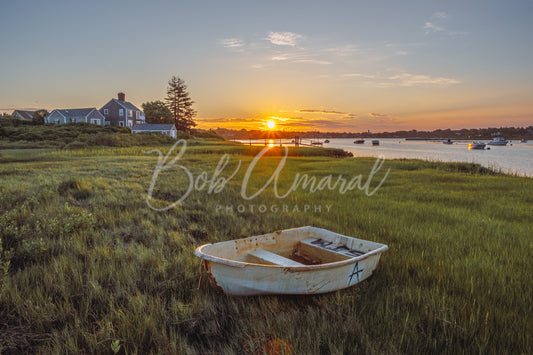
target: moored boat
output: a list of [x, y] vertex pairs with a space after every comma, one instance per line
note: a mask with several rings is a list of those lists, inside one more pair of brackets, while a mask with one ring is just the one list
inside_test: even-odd
[[364, 144], [365, 142], [365, 140], [361, 138], [357, 138], [354, 142], [354, 144]]
[[380, 144], [379, 140], [372, 140], [371, 144], [373, 145], [371, 146], [379, 146]]
[[485, 143], [477, 141], [475, 141], [473, 142], [468, 144], [468, 149], [470, 150], [474, 149], [479, 150], [484, 150], [486, 145]]
[[526, 143], [529, 141], [526, 139], [522, 139], [518, 142], [521, 143]]
[[323, 142], [325, 143], [329, 143], [331, 142], [327, 139]]
[[446, 145], [453, 144], [453, 142], [449, 139], [446, 140], [445, 141], [444, 139], [443, 144], [448, 144]]
[[195, 254], [202, 258], [213, 286], [229, 295], [244, 296], [266, 294], [315, 294], [329, 292], [349, 287], [371, 276], [377, 265], [382, 252], [388, 249], [387, 245], [341, 235], [324, 229], [308, 226], [299, 228], [289, 229], [247, 238], [203, 245], [196, 249]]
[[489, 145], [500, 146], [504, 146], [508, 144], [508, 141], [506, 140], [502, 137], [497, 137], [486, 143]]

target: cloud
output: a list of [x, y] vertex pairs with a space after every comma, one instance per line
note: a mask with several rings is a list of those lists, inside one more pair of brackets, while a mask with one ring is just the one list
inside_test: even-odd
[[278, 45], [291, 46], [295, 46], [298, 40], [302, 38], [303, 37], [302, 35], [291, 32], [270, 32], [267, 38], [265, 38], [273, 44]]
[[356, 78], [358, 77], [368, 79], [361, 83], [366, 87], [388, 88], [395, 87], [404, 87], [427, 86], [438, 86], [443, 87], [462, 83], [461, 81], [454, 78], [416, 74], [406, 73], [401, 73], [386, 77], [378, 75], [370, 75], [353, 73], [343, 75], [344, 78]]
[[307, 109], [303, 110], [299, 110], [295, 112], [302, 113], [321, 114], [336, 115], [340, 115], [349, 117], [353, 118], [357, 118], [357, 115], [352, 113], [341, 112], [337, 111], [321, 110], [315, 109]]
[[453, 31], [446, 28], [445, 23], [447, 23], [450, 17], [447, 13], [443, 11], [439, 11], [431, 15], [428, 21], [426, 21], [423, 28], [426, 35], [431, 34], [439, 33], [448, 35], [454, 37], [459, 37], [464, 36], [469, 34], [468, 32], [460, 31]]
[[223, 39], [220, 41], [223, 46], [227, 48], [239, 48], [244, 46], [244, 42], [242, 40], [235, 38], [230, 38], [226, 39]]
[[446, 30], [442, 27], [435, 24], [431, 22], [426, 22], [424, 26], [425, 33], [427, 34], [445, 31]]
[[452, 78], [438, 77], [432, 77], [425, 75], [418, 75], [407, 73], [403, 73], [401, 74], [395, 75], [388, 78], [393, 86], [403, 86], [408, 87], [422, 85], [431, 85], [444, 86], [461, 83], [460, 81]]
[[16, 110], [31, 111], [35, 111], [40, 109], [42, 108], [36, 107], [23, 107], [11, 106], [13, 107], [4, 108], [0, 108], [0, 112], [12, 111]]
[[300, 59], [298, 60], [294, 60], [293, 63], [301, 63], [312, 64], [325, 65], [329, 65], [333, 63], [329, 61], [328, 61], [313, 59]]
[[272, 57], [271, 58], [272, 61], [286, 61], [290, 63], [308, 64], [327, 65], [333, 64], [332, 62], [313, 58], [310, 58], [308, 54], [301, 50], [297, 50], [292, 54], [279, 54]]
[[432, 18], [443, 19], [447, 19], [449, 17], [447, 13], [443, 11], [438, 11], [440, 12], [435, 12], [432, 16]]
[[377, 76], [373, 75], [357, 73], [349, 73], [347, 74], [343, 74], [343, 77], [348, 78], [359, 77], [369, 79], [373, 79]]
[[354, 45], [345, 45], [343, 46], [328, 48], [324, 49], [324, 52], [331, 53], [338, 56], [347, 56], [358, 50]]
[[386, 114], [376, 113], [369, 113], [369, 116], [373, 118], [380, 118], [387, 117], [387, 115]]

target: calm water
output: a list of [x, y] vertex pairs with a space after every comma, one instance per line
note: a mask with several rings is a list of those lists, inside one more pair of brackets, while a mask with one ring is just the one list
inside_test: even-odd
[[[382, 155], [387, 159], [407, 158], [449, 162], [471, 162], [506, 172], [533, 177], [533, 142], [521, 143], [514, 141], [506, 146], [488, 146], [491, 150], [468, 150], [469, 141], [459, 142], [447, 146], [440, 141], [408, 141], [401, 139], [379, 139], [380, 146], [371, 146], [371, 139], [365, 139], [365, 144], [357, 145], [353, 143], [354, 139], [333, 139], [323, 147], [338, 148], [351, 152], [357, 157], [375, 157]], [[279, 140], [275, 140], [275, 144], [279, 146]], [[284, 140], [283, 144], [291, 142]], [[246, 144], [250, 141], [241, 141]], [[260, 143], [265, 141], [255, 141]]]

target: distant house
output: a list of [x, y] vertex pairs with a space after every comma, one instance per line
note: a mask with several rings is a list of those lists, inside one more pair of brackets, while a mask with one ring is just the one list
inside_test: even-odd
[[175, 139], [177, 138], [177, 132], [176, 128], [174, 124], [149, 124], [143, 123], [145, 124], [135, 124], [132, 128], [131, 133], [158, 133], [171, 136]]
[[83, 122], [88, 123], [99, 125], [105, 125], [105, 117], [95, 108], [82, 108], [80, 109], [57, 109], [52, 111], [49, 115], [44, 118], [44, 123], [54, 123], [58, 124], [71, 123]]
[[126, 101], [124, 93], [120, 92], [117, 99], [112, 99], [101, 108], [100, 113], [106, 118], [106, 124], [109, 124], [113, 126], [126, 126], [131, 128], [137, 124], [145, 124], [145, 116], [143, 112], [131, 103]]
[[22, 110], [14, 110], [11, 116], [21, 118], [19, 119], [28, 120], [32, 120], [34, 111]]

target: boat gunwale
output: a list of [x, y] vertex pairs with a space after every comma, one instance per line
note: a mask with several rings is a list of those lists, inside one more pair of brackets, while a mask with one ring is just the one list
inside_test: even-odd
[[380, 247], [359, 256], [340, 261], [321, 264], [296, 266], [282, 265], [273, 265], [253, 263], [228, 259], [207, 254], [202, 251], [203, 248], [214, 244], [211, 243], [205, 244], [199, 247], [195, 251], [195, 255], [201, 258], [201, 259], [222, 264], [229, 266], [243, 268], [249, 266], [290, 269], [292, 271], [307, 271], [332, 268], [342, 266], [365, 259], [388, 250], [388, 246], [380, 243], [372, 242], [381, 245]]

